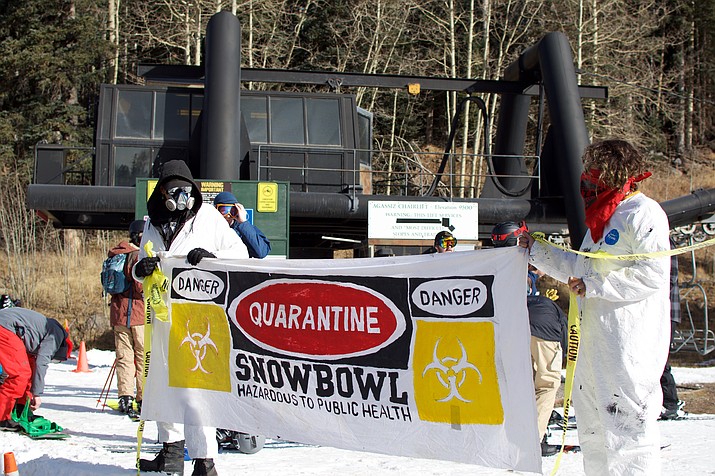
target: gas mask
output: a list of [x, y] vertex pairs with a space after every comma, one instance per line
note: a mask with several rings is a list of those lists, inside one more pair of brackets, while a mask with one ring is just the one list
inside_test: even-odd
[[195, 201], [194, 197], [191, 196], [192, 186], [174, 187], [166, 191], [166, 197], [165, 205], [168, 210], [172, 212], [176, 210], [182, 211], [193, 207]]

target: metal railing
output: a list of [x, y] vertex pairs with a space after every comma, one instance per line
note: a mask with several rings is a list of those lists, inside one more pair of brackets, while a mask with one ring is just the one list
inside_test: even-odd
[[[298, 146], [259, 145], [256, 159], [259, 178], [272, 177], [272, 171], [281, 171], [303, 180], [302, 185], [292, 179], [292, 185], [300, 185], [304, 191], [310, 191], [312, 184], [308, 178], [311, 173], [340, 173], [344, 179], [341, 184], [334, 184], [337, 191], [352, 193], [361, 190], [367, 194], [403, 196], [425, 196], [437, 174], [432, 171], [445, 154], [441, 152], [402, 150], [358, 149]], [[511, 156], [500, 154], [497, 158], [511, 158], [516, 157], [525, 159], [527, 169], [523, 175], [502, 175], [491, 173], [488, 163], [494, 157], [483, 154], [459, 153], [449, 153], [448, 169], [443, 173], [435, 194], [440, 196], [451, 197], [478, 198], [486, 178], [492, 177], [530, 180], [540, 191], [541, 179], [538, 156]], [[341, 155], [344, 167], [316, 167], [310, 165], [311, 153], [315, 156], [323, 154]], [[307, 160], [295, 165], [269, 165], [269, 156], [274, 153], [292, 153], [298, 156], [307, 156]], [[371, 157], [371, 165], [366, 164], [357, 158], [361, 156]], [[463, 160], [468, 162], [464, 174], [458, 166]]]
[[[687, 321], [681, 321], [680, 326], [686, 325], [686, 329], [675, 329], [671, 351], [675, 353], [687, 347], [692, 347], [699, 355], [706, 355], [715, 350], [715, 333], [709, 327], [708, 301], [706, 292], [702, 285], [698, 282], [695, 255], [694, 249], [691, 254], [692, 276], [690, 280], [680, 285], [681, 310], [683, 307], [687, 315]], [[702, 325], [699, 318], [694, 315], [694, 307], [700, 307], [697, 302], [702, 302]], [[691, 234], [689, 241], [690, 245], [694, 241]]]

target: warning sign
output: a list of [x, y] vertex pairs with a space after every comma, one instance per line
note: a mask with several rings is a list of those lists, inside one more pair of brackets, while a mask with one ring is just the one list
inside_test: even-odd
[[370, 201], [368, 209], [368, 240], [432, 240], [439, 231], [449, 230], [460, 240], [478, 240], [478, 203], [391, 201]]

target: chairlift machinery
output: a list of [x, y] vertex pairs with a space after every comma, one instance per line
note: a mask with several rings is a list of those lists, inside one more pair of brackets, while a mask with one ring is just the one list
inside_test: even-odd
[[[418, 201], [479, 203], [479, 237], [487, 239], [491, 228], [497, 222], [526, 220], [532, 229], [569, 236], [573, 246], [578, 246], [586, 230], [579, 190], [582, 151], [589, 143], [581, 100], [604, 100], [608, 95], [605, 87], [579, 85], [568, 40], [561, 32], [548, 33], [506, 68], [502, 80], [488, 80], [240, 68], [240, 26], [235, 15], [225, 11], [215, 14], [207, 24], [205, 62], [202, 66], [141, 64], [138, 69], [143, 85], [101, 85], [94, 144], [83, 148], [38, 143], [34, 178], [27, 191], [27, 206], [59, 228], [126, 229], [137, 211], [135, 187], [140, 177], [157, 177], [162, 163], [172, 159], [186, 160], [196, 179], [239, 181], [284, 181], [290, 183], [290, 257], [331, 257], [335, 248], [354, 249], [354, 256], [367, 256], [367, 205], [377, 201]], [[373, 169], [375, 151], [372, 141], [372, 114], [358, 107], [354, 95], [339, 92], [352, 87], [364, 87], [459, 92], [462, 102], [451, 124], [451, 135], [436, 173], [425, 172], [418, 185], [410, 176], [399, 182], [388, 176], [385, 182], [396, 185], [388, 195], [375, 178], [383, 172]], [[493, 141], [485, 140], [483, 155], [489, 170], [478, 198], [462, 198], [452, 182], [455, 175], [453, 145], [462, 106], [472, 102], [483, 118], [486, 132], [490, 120], [482, 95], [499, 95], [500, 103]], [[687, 224], [710, 215], [715, 209], [715, 189], [698, 191], [662, 204], [673, 226]], [[327, 88], [328, 92], [287, 92], [246, 90], [239, 85], [250, 82]], [[533, 169], [527, 166], [528, 144], [535, 144]], [[537, 106], [537, 127], [529, 124], [534, 100]], [[550, 124], [544, 126], [547, 111]]]

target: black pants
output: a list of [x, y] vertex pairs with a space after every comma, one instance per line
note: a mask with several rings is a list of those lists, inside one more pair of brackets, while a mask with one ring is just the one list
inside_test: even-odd
[[[665, 368], [660, 380], [663, 396], [663, 406], [668, 410], [677, 410], [678, 398], [676, 384], [674, 380], [669, 362], [666, 362]], [[671, 330], [671, 343], [674, 333], [674, 329], [677, 324], [673, 322]]]
[[671, 372], [671, 366], [667, 362], [665, 368], [660, 380], [663, 396], [663, 406], [668, 410], [673, 410], [677, 409], [678, 398], [676, 384]]

